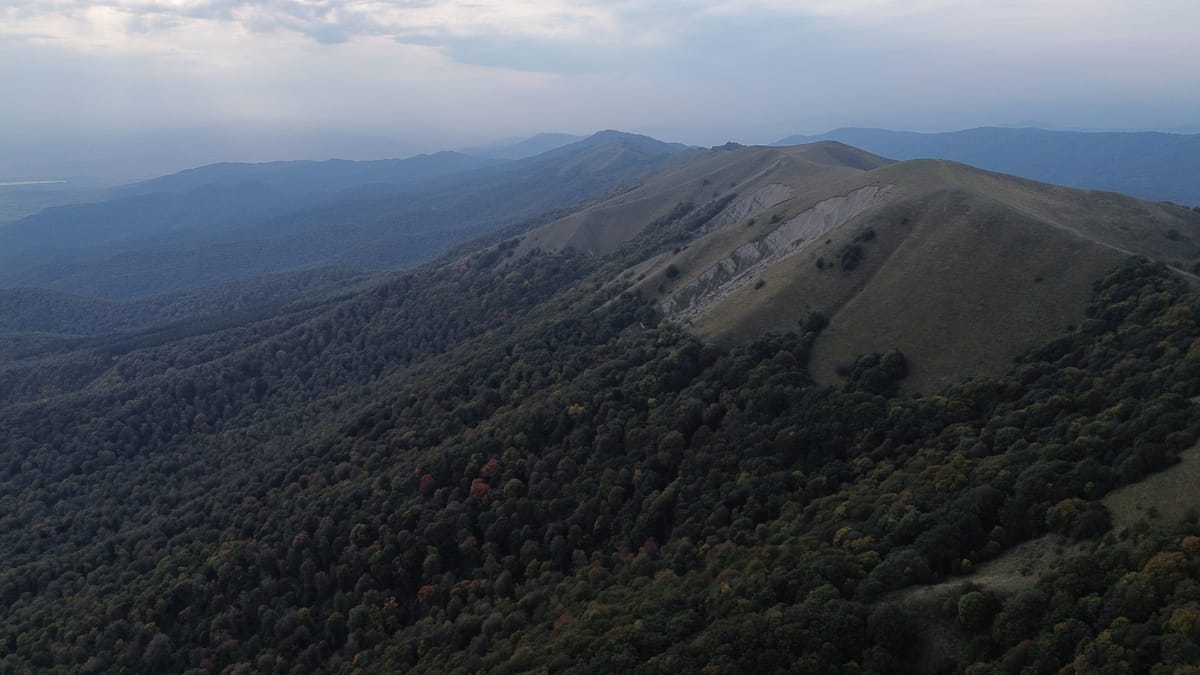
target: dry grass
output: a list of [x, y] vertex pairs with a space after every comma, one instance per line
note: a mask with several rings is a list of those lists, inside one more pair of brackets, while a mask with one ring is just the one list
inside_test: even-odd
[[942, 672], [946, 665], [958, 662], [969, 653], [970, 634], [963, 630], [958, 623], [942, 611], [946, 601], [957, 597], [963, 585], [969, 583], [1004, 596], [1014, 594], [1033, 586], [1041, 571], [1063, 558], [1084, 551], [1088, 543], [1072, 542], [1057, 535], [1048, 535], [1017, 545], [992, 561], [981, 564], [973, 574], [952, 577], [935, 584], [907, 588], [885, 597], [882, 602], [893, 603], [915, 622], [920, 662], [914, 665], [914, 672]]
[[1105, 496], [1103, 501], [1112, 514], [1114, 530], [1118, 531], [1131, 526], [1143, 518], [1159, 520], [1168, 523], [1177, 522], [1191, 510], [1200, 510], [1200, 491], [1196, 487], [1200, 479], [1200, 443], [1181, 453], [1179, 463], [1163, 471], [1151, 475], [1137, 483], [1117, 489]]
[[1003, 373], [1016, 355], [1061, 333], [1068, 325], [1082, 320], [1093, 282], [1119, 261], [1122, 254], [1044, 225], [985, 198], [955, 190], [930, 196], [928, 210], [914, 223], [911, 234], [896, 247], [861, 291], [839, 308], [815, 348], [811, 371], [819, 381], [835, 382], [837, 367], [850, 364], [859, 354], [898, 347], [911, 362], [907, 387], [919, 391], [933, 392], [967, 375]]
[[[824, 311], [833, 320], [816, 345], [811, 369], [819, 382], [839, 382], [837, 370], [863, 353], [898, 348], [909, 357], [911, 373], [905, 387], [918, 391], [935, 391], [967, 375], [1002, 373], [1016, 355], [1061, 333], [1069, 324], [1080, 322], [1093, 282], [1130, 252], [1175, 261], [1200, 256], [1200, 218], [1185, 210], [1114, 195], [1058, 188], [942, 161], [916, 161], [886, 166], [854, 178], [854, 184], [896, 184], [893, 204], [861, 216], [836, 229], [826, 249], [812, 248], [764, 273], [765, 285], [756, 291], [743, 288], [693, 326], [698, 335], [723, 343], [737, 342], [771, 330], [788, 330], [812, 311]], [[864, 246], [863, 264], [849, 273], [817, 269], [816, 257], [827, 258], [867, 225], [880, 236]]]

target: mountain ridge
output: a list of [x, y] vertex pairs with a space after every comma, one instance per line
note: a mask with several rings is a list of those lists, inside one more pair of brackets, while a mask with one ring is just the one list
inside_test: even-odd
[[895, 159], [939, 158], [958, 161], [985, 169], [1022, 176], [1043, 182], [1081, 188], [1121, 192], [1152, 201], [1165, 200], [1191, 205], [1200, 205], [1200, 134], [1176, 134], [1161, 132], [1086, 132], [1054, 131], [1032, 128], [981, 127], [958, 131], [934, 133], [908, 132], [869, 128], [841, 128], [813, 136], [792, 136], [778, 141], [773, 145], [789, 145], [820, 140], [837, 140]]
[[[471, 237], [609, 192], [685, 158], [688, 148], [640, 136], [608, 131], [534, 157], [512, 161], [481, 160], [451, 153], [368, 165], [357, 179], [370, 181], [323, 195], [277, 183], [214, 183], [210, 178], [235, 172], [258, 176], [301, 168], [302, 186], [328, 170], [359, 169], [359, 163], [287, 163], [280, 165], [223, 165], [176, 174], [151, 184], [190, 189], [185, 199], [169, 192], [140, 194], [106, 202], [56, 208], [0, 229], [0, 257], [9, 267], [0, 279], [6, 286], [36, 286], [116, 300], [327, 264], [356, 265], [368, 268], [393, 268], [425, 261]], [[380, 184], [378, 168], [394, 176], [397, 166], [413, 179], [405, 184]]]
[[[639, 188], [531, 231], [518, 245], [517, 251], [575, 249], [601, 256], [660, 232], [666, 233], [627, 269], [613, 271], [614, 277], [629, 280], [634, 290], [654, 299], [667, 317], [686, 325], [696, 335], [728, 346], [801, 325], [817, 314], [830, 324], [814, 346], [811, 369], [817, 380], [833, 384], [858, 354], [896, 347], [910, 356], [909, 386], [923, 390], [940, 390], [964, 372], [999, 373], [1022, 351], [1080, 320], [1093, 283], [1124, 256], [1141, 255], [1168, 263], [1190, 279], [1200, 254], [1200, 214], [1176, 205], [1140, 201], [1120, 194], [1060, 187], [943, 160], [889, 161], [833, 141], [812, 146], [752, 147], [716, 153], [647, 180]], [[734, 166], [743, 180], [719, 183], [712, 178]], [[926, 339], [927, 334], [941, 334], [954, 351]], [[972, 319], [981, 307], [991, 309]]]
[[587, 137], [572, 134], [549, 132], [543, 132], [519, 140], [503, 141], [494, 144], [464, 148], [459, 151], [464, 154], [488, 158], [516, 160], [534, 156], [559, 147], [585, 139]]

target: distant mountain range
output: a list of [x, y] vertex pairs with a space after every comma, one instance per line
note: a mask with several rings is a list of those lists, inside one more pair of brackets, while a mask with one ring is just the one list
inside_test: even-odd
[[0, 286], [44, 288], [105, 299], [125, 299], [331, 264], [374, 269], [404, 267], [424, 261], [471, 237], [603, 194], [686, 159], [688, 147], [610, 130], [531, 157], [515, 160], [476, 157], [450, 152], [393, 160], [214, 164], [111, 190], [100, 201], [49, 208], [0, 229]]
[[[334, 160], [212, 164], [121, 187], [89, 193], [87, 202], [47, 208], [0, 229], [0, 289], [37, 288], [69, 296], [18, 294], [7, 306], [29, 308], [30, 298], [39, 297], [35, 313], [13, 310], [22, 327], [51, 326], [65, 313], [43, 307], [76, 307], [82, 298], [119, 301], [214, 287], [213, 298], [189, 299], [188, 308], [228, 307], [234, 297], [276, 302], [313, 287], [314, 281], [367, 271], [403, 268], [423, 263], [481, 235], [503, 236], [572, 215], [537, 239], [550, 249], [567, 245], [586, 251], [607, 251], [680, 204], [704, 205], [733, 185], [739, 193], [748, 186], [808, 184], [814, 176], [873, 171], [897, 159], [928, 157], [944, 158], [1043, 181], [1190, 204], [1200, 200], [1200, 136], [1153, 133], [1090, 133], [1003, 128], [981, 128], [941, 135], [845, 128], [817, 137], [789, 137], [776, 145], [819, 143], [798, 154], [735, 146], [706, 150], [611, 130], [581, 138], [565, 134], [541, 134], [515, 143], [396, 159], [365, 161]], [[120, 310], [121, 322], [87, 320], [86, 325], [151, 325], [161, 317], [186, 318], [200, 312], [159, 305]], [[228, 286], [275, 274], [270, 290]], [[685, 191], [669, 182], [700, 171], [709, 183], [690, 181]], [[1078, 204], [1115, 204], [1111, 196], [1071, 197]], [[95, 317], [117, 314], [96, 304]], [[728, 168], [709, 165], [740, 157]], [[317, 269], [337, 269], [333, 274], [310, 274]], [[793, 176], [780, 168], [785, 165], [801, 172]], [[1180, 229], [1169, 223], [1156, 230]], [[743, 328], [755, 322], [732, 321]]]
[[541, 133], [528, 138], [507, 143], [501, 143], [462, 149], [461, 153], [478, 157], [515, 160], [530, 157], [573, 143], [583, 140], [587, 137], [577, 135], [558, 133]]
[[845, 128], [814, 136], [791, 136], [777, 141], [774, 145], [795, 145], [833, 139], [896, 160], [927, 158], [947, 159], [1044, 182], [1088, 189], [1120, 192], [1148, 200], [1163, 200], [1190, 205], [1200, 204], [1200, 134], [1174, 134], [1154, 132], [1092, 132], [1050, 131], [1034, 128], [1007, 128], [985, 127], [945, 133], [922, 133], [863, 128]]
[[162, 193], [178, 194], [205, 187], [219, 185], [253, 184], [299, 194], [333, 193], [366, 185], [399, 186], [501, 164], [502, 161], [448, 151], [405, 158], [362, 161], [334, 159], [322, 161], [280, 161], [261, 163], [217, 163], [183, 171], [119, 188], [113, 191], [117, 195], [155, 194]]

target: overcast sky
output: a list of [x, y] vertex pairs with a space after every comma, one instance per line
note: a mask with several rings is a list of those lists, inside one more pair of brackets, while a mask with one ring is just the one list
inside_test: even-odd
[[0, 0], [0, 149], [90, 138], [163, 138], [180, 129], [235, 130], [253, 134], [341, 132], [339, 142], [395, 152], [436, 150], [545, 131], [584, 133], [612, 127], [705, 146], [731, 140], [753, 143], [851, 125], [939, 131], [1033, 120], [1064, 127], [1164, 128], [1200, 126], [1200, 2], [1193, 0], [660, 0], [570, 2], [555, 0]]

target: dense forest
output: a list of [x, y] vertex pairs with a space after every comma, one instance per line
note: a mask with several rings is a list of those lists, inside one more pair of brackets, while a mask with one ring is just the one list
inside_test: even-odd
[[[566, 253], [517, 255], [512, 241], [444, 265], [403, 274], [347, 299], [293, 308], [235, 326], [151, 340], [101, 339], [11, 370], [0, 390], [0, 592], [0, 672], [195, 673], [419, 672], [424, 673], [671, 673], [908, 672], [919, 659], [935, 671], [976, 673], [1187, 672], [1200, 658], [1200, 520], [1113, 529], [1101, 496], [1169, 465], [1200, 435], [1200, 298], [1163, 266], [1132, 258], [1097, 284], [1084, 322], [1023, 357], [1001, 378], [976, 377], [926, 397], [903, 392], [906, 358], [886, 345], [846, 366], [844, 387], [817, 386], [805, 366], [823, 318], [729, 349], [698, 342], [604, 272], [612, 261]], [[902, 588], [962, 576], [1018, 543], [1051, 532], [1092, 542], [1010, 596], [965, 584], [943, 611], [965, 637], [959, 653], [919, 654], [918, 620], [894, 599]]]

